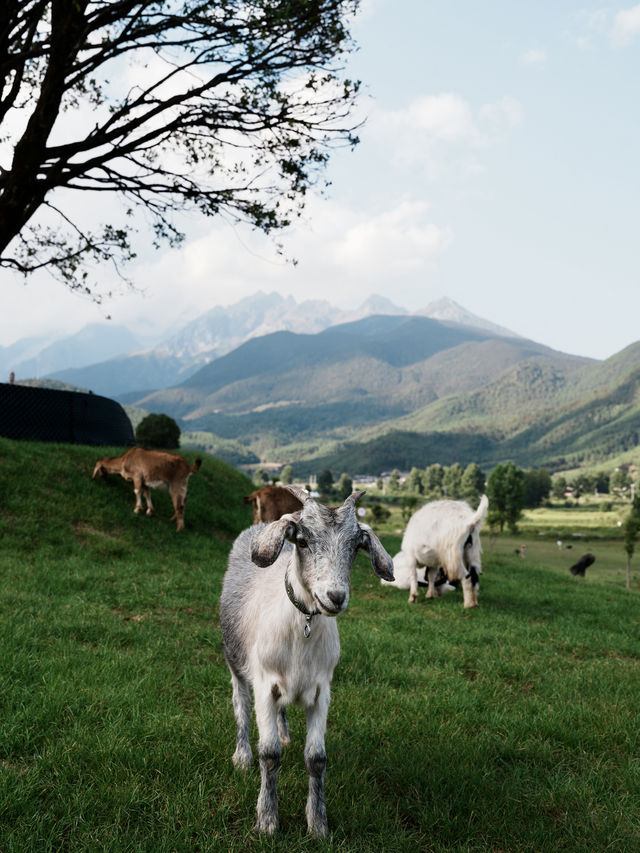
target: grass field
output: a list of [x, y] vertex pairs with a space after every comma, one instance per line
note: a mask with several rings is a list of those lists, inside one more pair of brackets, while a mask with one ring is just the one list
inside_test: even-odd
[[[251, 516], [241, 500], [251, 484], [234, 470], [208, 458], [190, 482], [184, 533], [175, 534], [168, 497], [158, 493], [156, 518], [134, 517], [132, 487], [118, 478], [95, 484], [90, 480], [96, 449], [0, 441], [0, 851], [11, 851], [505, 851], [632, 851], [640, 848], [640, 585], [635, 571], [632, 591], [624, 590], [624, 558], [620, 540], [578, 537], [570, 551], [531, 527], [517, 537], [486, 537], [479, 609], [465, 612], [458, 593], [408, 606], [406, 592], [380, 586], [364, 557], [357, 558], [350, 609], [340, 618], [342, 657], [335, 675], [327, 736], [327, 805], [331, 835], [325, 842], [306, 837], [304, 811], [307, 782], [302, 755], [305, 720], [297, 708], [291, 712], [292, 744], [285, 751], [279, 778], [281, 833], [264, 839], [253, 830], [260, 772], [237, 773], [231, 763], [235, 735], [228, 673], [221, 654], [217, 604], [230, 543]], [[584, 579], [571, 576], [567, 567], [584, 549], [598, 557]], [[400, 538], [393, 527], [381, 531], [386, 547], [394, 554]], [[526, 543], [525, 559], [514, 553]]]

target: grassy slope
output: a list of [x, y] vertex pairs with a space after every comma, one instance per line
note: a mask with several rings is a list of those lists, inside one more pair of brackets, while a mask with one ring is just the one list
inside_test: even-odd
[[[522, 466], [545, 466], [553, 470], [575, 467], [595, 467], [636, 446], [640, 440], [640, 374], [635, 357], [640, 354], [640, 345], [635, 345], [601, 364], [583, 366], [575, 370], [560, 369], [546, 358], [539, 357], [515, 366], [498, 379], [477, 390], [440, 399], [409, 415], [363, 430], [348, 443], [330, 452], [320, 449], [313, 460], [316, 466], [346, 471], [353, 462], [360, 466], [350, 470], [376, 473], [375, 469], [362, 467], [368, 458], [386, 460], [385, 468], [402, 467], [402, 456], [414, 453], [417, 465], [439, 460], [440, 444], [448, 442], [448, 456], [465, 464], [472, 460], [489, 467], [511, 458]], [[422, 436], [422, 450], [418, 451], [417, 436]]]
[[[234, 772], [230, 759], [235, 739], [229, 680], [220, 649], [217, 602], [230, 541], [248, 519], [241, 499], [248, 482], [233, 470], [208, 459], [190, 484], [185, 533], [175, 534], [168, 504], [159, 493], [157, 518], [134, 517], [130, 485], [118, 479], [92, 484], [90, 476], [96, 449], [0, 441], [1, 516], [0, 540], [0, 847], [3, 851], [82, 850], [171, 851], [320, 850], [343, 851], [626, 851], [640, 845], [637, 697], [640, 686], [639, 578], [630, 594], [620, 584], [620, 543], [609, 544], [585, 579], [572, 578], [555, 543], [530, 536], [526, 561], [512, 554], [518, 540], [486, 540], [480, 609], [464, 612], [458, 594], [408, 607], [406, 592], [380, 587], [363, 555], [354, 570], [352, 602], [340, 620], [343, 654], [335, 676], [328, 731], [327, 803], [332, 836], [326, 843], [308, 840], [303, 829], [307, 781], [302, 758], [304, 719], [297, 708], [291, 713], [292, 745], [285, 752], [279, 782], [282, 830], [276, 840], [258, 838], [252, 828], [260, 774]], [[394, 553], [400, 541], [390, 526], [383, 542]]]

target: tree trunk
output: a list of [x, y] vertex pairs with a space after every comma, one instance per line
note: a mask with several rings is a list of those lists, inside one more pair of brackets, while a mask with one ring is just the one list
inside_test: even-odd
[[630, 589], [630, 580], [631, 576], [630, 569], [630, 564], [631, 558], [629, 554], [627, 554], [626, 565], [626, 589]]

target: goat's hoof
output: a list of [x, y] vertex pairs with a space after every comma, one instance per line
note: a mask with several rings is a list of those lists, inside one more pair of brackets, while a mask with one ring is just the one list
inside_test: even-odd
[[232, 757], [232, 762], [238, 769], [245, 770], [251, 766], [252, 762], [252, 756], [251, 752], [236, 749]]
[[417, 595], [413, 596], [414, 595], [410, 595], [408, 601], [410, 603], [415, 603], [417, 600]]
[[328, 824], [326, 818], [317, 818], [314, 820], [308, 821], [308, 833], [313, 836], [318, 837], [327, 837], [329, 834]]
[[278, 818], [271, 815], [267, 816], [261, 816], [259, 814], [255, 827], [257, 831], [271, 835], [278, 829]]

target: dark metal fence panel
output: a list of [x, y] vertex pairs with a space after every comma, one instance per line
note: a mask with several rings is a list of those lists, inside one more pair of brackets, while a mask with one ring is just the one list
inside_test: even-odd
[[96, 445], [130, 445], [135, 443], [131, 422], [120, 404], [113, 400], [93, 394], [0, 383], [0, 435], [8, 438]]

